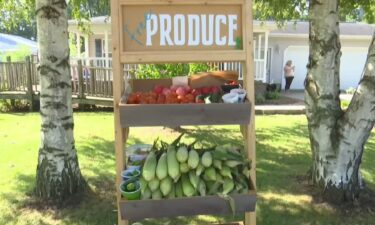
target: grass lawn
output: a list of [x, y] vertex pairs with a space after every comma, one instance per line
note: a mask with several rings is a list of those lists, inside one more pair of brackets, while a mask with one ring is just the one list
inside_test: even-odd
[[[81, 224], [114, 225], [117, 221], [117, 215], [115, 201], [115, 187], [114, 183], [115, 169], [113, 139], [113, 118], [111, 113], [75, 113], [75, 136], [81, 169], [92, 190], [85, 198], [81, 204], [67, 209], [59, 210], [32, 205], [30, 194], [34, 187], [38, 148], [40, 140], [40, 121], [39, 114], [0, 114], [0, 224], [67, 224], [72, 225]], [[307, 128], [305, 116], [256, 116], [257, 136], [257, 182], [258, 192], [257, 215], [258, 225], [283, 225], [304, 224], [308, 225], [331, 224], [374, 224], [375, 214], [371, 213], [359, 212], [354, 208], [348, 212], [342, 212], [324, 203], [315, 203], [308, 191], [308, 185], [301, 179], [307, 172], [311, 161]], [[237, 126], [219, 126], [215, 127], [187, 127], [188, 132], [185, 138], [187, 142], [195, 138], [219, 144], [228, 143], [234, 143], [241, 144], [241, 136]], [[179, 135], [169, 129], [157, 128], [136, 128], [131, 130], [130, 137], [130, 144], [137, 143], [151, 143], [158, 136], [168, 141]], [[369, 187], [375, 190], [375, 138], [372, 134], [364, 154], [362, 170]], [[145, 221], [144, 224], [202, 224], [227, 220], [237, 220], [242, 218], [206, 216]]]

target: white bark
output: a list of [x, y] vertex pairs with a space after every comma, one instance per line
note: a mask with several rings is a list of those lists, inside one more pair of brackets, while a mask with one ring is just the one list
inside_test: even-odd
[[359, 192], [360, 184], [359, 168], [363, 152], [363, 147], [375, 122], [375, 77], [374, 72], [375, 44], [373, 39], [370, 49], [363, 78], [347, 112], [343, 112], [340, 107], [339, 92], [340, 47], [339, 34], [338, 0], [315, 0], [310, 2], [310, 53], [307, 76], [305, 82], [306, 115], [308, 119], [313, 161], [313, 180], [323, 188], [328, 197], [335, 198], [339, 200], [356, 198]]
[[36, 5], [38, 37], [38, 42], [40, 62], [38, 69], [40, 77], [41, 90], [40, 95], [40, 112], [42, 121], [41, 138], [41, 143], [39, 154], [37, 172], [37, 195], [43, 198], [52, 199], [62, 199], [79, 190], [83, 183], [79, 167], [74, 143], [73, 130], [74, 125], [71, 96], [71, 81], [69, 59], [69, 50], [67, 25], [67, 6], [65, 0], [37, 0]]

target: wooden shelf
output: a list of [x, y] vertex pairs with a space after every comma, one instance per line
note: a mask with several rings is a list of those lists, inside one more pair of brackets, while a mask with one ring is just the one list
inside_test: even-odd
[[[138, 200], [132, 201], [120, 200], [119, 206], [122, 220], [139, 220], [147, 218], [154, 218], [171, 217], [182, 216], [205, 215], [230, 215], [233, 213], [228, 200], [225, 199], [218, 196], [207, 196], [203, 197], [198, 197], [154, 200]], [[256, 201], [256, 191], [250, 191], [249, 194], [235, 194], [231, 195], [235, 202], [235, 213], [251, 212], [255, 211]]]
[[122, 127], [160, 126], [169, 126], [192, 125], [221, 125], [238, 124], [245, 125], [249, 124], [250, 120], [251, 105], [248, 101], [244, 103], [239, 103], [231, 104], [223, 103], [201, 104], [124, 104], [120, 104], [120, 118]]

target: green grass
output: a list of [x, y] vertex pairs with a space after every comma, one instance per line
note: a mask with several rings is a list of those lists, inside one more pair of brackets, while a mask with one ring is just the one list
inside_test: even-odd
[[[40, 121], [39, 114], [0, 114], [0, 224], [67, 224], [72, 225], [81, 224], [114, 225], [117, 221], [114, 178], [115, 174], [115, 161], [113, 143], [113, 118], [111, 113], [75, 113], [75, 136], [81, 169], [92, 190], [84, 199], [81, 204], [67, 209], [59, 210], [48, 208], [41, 209], [29, 204], [31, 200], [30, 194], [33, 191], [38, 150], [40, 139]], [[257, 138], [257, 183], [258, 191], [257, 214], [258, 224], [264, 225], [319, 224], [371, 224], [375, 219], [375, 214], [358, 212], [343, 213], [326, 204], [316, 204], [306, 189], [306, 185], [297, 178], [305, 175], [309, 168], [311, 162], [308, 135], [305, 116], [256, 116]], [[231, 143], [242, 144], [239, 130], [237, 126], [219, 126], [215, 127], [187, 127], [188, 132], [184, 140], [188, 142], [196, 138], [204, 140], [204, 143], [214, 143], [218, 144]], [[136, 128], [131, 130], [129, 143], [150, 143], [159, 136], [168, 142], [179, 135], [169, 129], [157, 128]], [[363, 162], [362, 170], [369, 187], [375, 189], [375, 138], [373, 134], [366, 146]], [[230, 217], [200, 216], [194, 217], [144, 221], [144, 224], [202, 224], [234, 219]], [[242, 219], [237, 216], [234, 220]]]

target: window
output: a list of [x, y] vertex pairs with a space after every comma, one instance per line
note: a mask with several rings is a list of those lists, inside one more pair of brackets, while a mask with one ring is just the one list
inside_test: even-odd
[[102, 39], [95, 39], [95, 56], [98, 57], [102, 57], [103, 55]]

